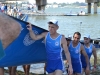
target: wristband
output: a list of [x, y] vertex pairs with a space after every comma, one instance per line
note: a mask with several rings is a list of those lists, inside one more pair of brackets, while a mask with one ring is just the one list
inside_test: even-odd
[[93, 67], [96, 68], [96, 66]]

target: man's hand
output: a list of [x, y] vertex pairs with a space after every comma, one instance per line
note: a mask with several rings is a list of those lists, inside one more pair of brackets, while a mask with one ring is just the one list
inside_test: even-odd
[[90, 74], [90, 70], [88, 66], [87, 66], [85, 71], [87, 75]]
[[26, 26], [29, 31], [33, 30], [32, 29], [32, 27], [30, 23]]
[[92, 70], [92, 72], [95, 72], [96, 71], [96, 67], [95, 66]]
[[68, 74], [71, 75], [73, 74], [73, 70], [72, 67], [69, 67], [68, 70]]

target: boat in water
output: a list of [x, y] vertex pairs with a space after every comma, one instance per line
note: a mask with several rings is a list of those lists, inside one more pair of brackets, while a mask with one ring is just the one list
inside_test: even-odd
[[88, 16], [88, 14], [83, 14], [85, 15], [81, 14], [66, 14], [63, 16]]
[[79, 13], [72, 12], [72, 11], [71, 9], [70, 13], [65, 14], [64, 16], [88, 16], [88, 14], [87, 14], [83, 11], [77, 12]]

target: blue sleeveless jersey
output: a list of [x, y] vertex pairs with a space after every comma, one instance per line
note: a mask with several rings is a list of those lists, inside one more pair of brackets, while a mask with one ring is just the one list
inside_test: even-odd
[[62, 52], [61, 41], [62, 35], [59, 35], [57, 38], [53, 39], [51, 37], [49, 31], [48, 34], [46, 36], [45, 43], [47, 55], [47, 59], [53, 60], [57, 59], [62, 58]]
[[[90, 44], [90, 47], [87, 48], [84, 44], [84, 48], [89, 58], [90, 61], [90, 59], [92, 54], [93, 48], [93, 44]], [[82, 65], [86, 66], [86, 63], [85, 58], [82, 54], [81, 57]]]
[[80, 49], [81, 43], [77, 43], [79, 44], [75, 47], [73, 47], [73, 45], [72, 40], [68, 48], [71, 56], [72, 63], [76, 63], [80, 62], [81, 64], [80, 54], [81, 56], [80, 52]]

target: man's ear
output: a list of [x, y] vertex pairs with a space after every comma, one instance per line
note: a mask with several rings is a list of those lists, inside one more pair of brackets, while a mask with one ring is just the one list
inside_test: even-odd
[[57, 26], [57, 29], [59, 29], [59, 26]]

